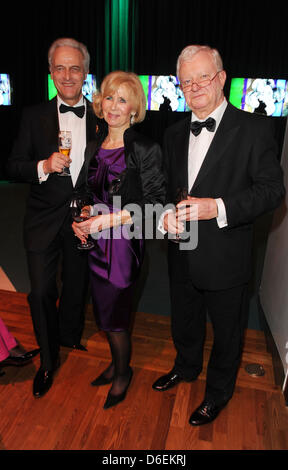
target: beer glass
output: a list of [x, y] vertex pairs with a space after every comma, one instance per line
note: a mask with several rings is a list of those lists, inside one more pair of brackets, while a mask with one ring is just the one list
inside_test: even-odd
[[[70, 131], [59, 131], [58, 138], [58, 142], [59, 152], [66, 156], [68, 161], [70, 154], [70, 153], [72, 146], [72, 132]], [[65, 165], [61, 173], [58, 173], [59, 176], [70, 176], [71, 178], [70, 170], [68, 166], [66, 168]]]

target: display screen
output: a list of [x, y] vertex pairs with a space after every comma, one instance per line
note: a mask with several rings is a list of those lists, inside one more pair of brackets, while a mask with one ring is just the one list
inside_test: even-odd
[[[97, 89], [96, 79], [95, 75], [89, 74], [88, 73], [86, 79], [83, 84], [82, 91], [83, 95], [90, 101], [92, 102], [93, 96]], [[48, 99], [50, 100], [54, 98], [56, 96], [57, 92], [56, 88], [50, 74], [48, 74]]]
[[10, 78], [9, 74], [0, 74], [0, 105], [8, 106], [12, 104], [12, 100], [11, 98], [12, 92], [11, 87]]
[[269, 116], [288, 116], [288, 89], [287, 87], [288, 81], [284, 79], [240, 78], [233, 78], [231, 81], [230, 93], [229, 98], [230, 103], [240, 109], [253, 113], [263, 114]]
[[147, 102], [146, 109], [153, 111], [183, 111], [190, 111], [186, 103], [183, 93], [180, 88], [178, 78], [172, 75], [165, 76], [161, 75], [160, 76], [148, 75], [140, 75], [139, 78], [142, 84], [145, 94]]

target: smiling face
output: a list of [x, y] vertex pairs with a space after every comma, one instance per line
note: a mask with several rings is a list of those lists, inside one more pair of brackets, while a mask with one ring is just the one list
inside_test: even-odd
[[[192, 80], [193, 84], [188, 90], [184, 90], [184, 95], [187, 103], [190, 108], [196, 115], [199, 119], [204, 119], [220, 105], [224, 98], [223, 89], [225, 83], [226, 77], [225, 71], [218, 71], [215, 63], [210, 53], [206, 51], [201, 51], [197, 53], [190, 59], [182, 63], [179, 70], [179, 79], [181, 83], [185, 83], [188, 80]], [[213, 79], [209, 85], [201, 88], [196, 84], [205, 79]]]
[[130, 95], [128, 88], [125, 84], [121, 84], [116, 91], [109, 93], [103, 97], [102, 104], [102, 108], [103, 116], [109, 127], [124, 131], [130, 126], [131, 115], [135, 114], [135, 110]]
[[55, 86], [61, 99], [66, 103], [71, 106], [75, 105], [80, 99], [82, 92], [83, 81], [85, 80], [86, 74], [84, 70], [83, 57], [82, 53], [77, 48], [66, 46], [62, 46], [57, 48], [56, 47], [52, 60], [50, 72]]

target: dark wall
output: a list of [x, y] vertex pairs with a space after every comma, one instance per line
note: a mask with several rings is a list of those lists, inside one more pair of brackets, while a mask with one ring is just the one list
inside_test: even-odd
[[[226, 91], [232, 76], [288, 78], [288, 37], [285, 16], [287, 1], [279, 1], [274, 4], [270, 1], [192, 0], [179, 0], [172, 2], [165, 0], [131, 0], [137, 17], [135, 37], [135, 72], [141, 74], [174, 74], [176, 59], [182, 48], [191, 43], [204, 43], [218, 48], [223, 58], [228, 77]], [[71, 36], [85, 43], [90, 51], [91, 59], [91, 71], [101, 80], [104, 74], [105, 54], [105, 0], [64, 0], [58, 1], [50, 0], [44, 3], [31, 1], [6, 4], [6, 8], [15, 9], [10, 16], [4, 12], [1, 21], [1, 34], [2, 42], [0, 62], [1, 73], [10, 73], [12, 79], [14, 103], [12, 107], [0, 107], [1, 144], [0, 149], [0, 178], [5, 177], [4, 168], [18, 127], [21, 111], [23, 107], [46, 99], [47, 51], [52, 41], [58, 37]], [[147, 116], [147, 120], [142, 127], [145, 131], [160, 141], [164, 128], [180, 116], [162, 115], [153, 113]]]
[[223, 58], [224, 66], [229, 74], [235, 77], [244, 76], [269, 76], [277, 78], [288, 78], [288, 70], [287, 47], [288, 43], [287, 26], [287, 1], [283, 0], [278, 1], [274, 4], [268, 0], [241, 1], [237, 0], [178, 0], [171, 2], [164, 0], [137, 0], [139, 21], [137, 31], [137, 41], [135, 67], [138, 73], [174, 73], [176, 66], [176, 58], [184, 47], [189, 44], [207, 44], [218, 49]]
[[4, 14], [1, 20], [1, 33], [2, 43], [0, 63], [1, 73], [10, 73], [13, 89], [13, 107], [0, 107], [0, 123], [1, 135], [0, 158], [0, 179], [5, 177], [5, 165], [18, 128], [22, 107], [44, 101], [47, 95], [46, 83], [48, 70], [47, 52], [51, 43], [59, 37], [73, 37], [87, 45], [91, 57], [90, 68], [91, 72], [96, 73], [101, 77], [104, 70], [104, 12], [105, 0], [84, 1], [66, 0], [57, 1], [51, 0], [37, 2], [29, 1], [19, 2], [13, 6], [11, 1], [11, 8], [15, 8], [14, 17], [5, 23]]

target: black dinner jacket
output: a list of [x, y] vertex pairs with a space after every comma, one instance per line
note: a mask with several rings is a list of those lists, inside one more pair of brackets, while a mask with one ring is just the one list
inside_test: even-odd
[[[192, 188], [189, 194], [201, 198], [222, 198], [225, 204], [228, 226], [220, 229], [215, 218], [207, 221], [198, 221], [198, 243], [196, 248], [190, 251], [180, 250], [177, 244], [169, 242], [168, 256], [170, 277], [175, 280], [192, 279], [199, 288], [211, 290], [228, 288], [248, 282], [251, 272], [251, 257], [253, 222], [258, 216], [277, 207], [284, 196], [283, 176], [278, 157], [278, 148], [273, 136], [272, 118], [256, 115], [239, 110], [229, 103], [227, 107]], [[169, 128], [164, 137], [164, 162], [167, 187], [167, 202], [173, 202], [178, 188], [188, 187], [188, 151], [191, 115]]]
[[[58, 135], [59, 127], [57, 107], [57, 98], [48, 102], [26, 108], [23, 113], [18, 136], [13, 147], [12, 153], [8, 161], [7, 172], [13, 180], [30, 183], [30, 192], [27, 202], [26, 214], [24, 220], [24, 242], [26, 249], [33, 251], [42, 251], [48, 246], [58, 232], [61, 226], [69, 215], [69, 208], [72, 196], [85, 184], [85, 165], [83, 164], [74, 189], [70, 178], [60, 177], [55, 173], [49, 175], [47, 181], [39, 184], [37, 169], [37, 165], [40, 160], [46, 159], [54, 152], [58, 151]], [[87, 106], [86, 124], [87, 138], [87, 143], [95, 138], [99, 122], [93, 112], [90, 101], [86, 100]]]
[[[113, 196], [121, 196], [121, 208], [128, 204], [136, 204], [141, 208], [143, 219], [145, 215], [145, 204], [155, 205], [159, 204], [163, 205], [165, 202], [166, 192], [165, 181], [163, 171], [163, 164], [162, 151], [160, 145], [137, 131], [137, 124], [127, 129], [124, 133], [124, 148], [126, 168], [121, 176], [121, 183], [118, 191], [110, 195]], [[88, 175], [90, 161], [97, 153], [108, 132], [106, 123], [104, 122], [101, 127], [101, 133], [97, 132], [97, 139], [89, 144], [86, 149], [85, 157], [86, 173]], [[94, 187], [89, 187], [92, 191]]]

